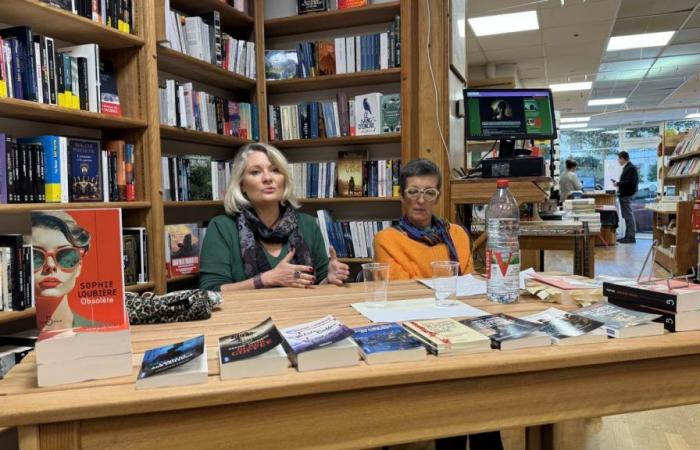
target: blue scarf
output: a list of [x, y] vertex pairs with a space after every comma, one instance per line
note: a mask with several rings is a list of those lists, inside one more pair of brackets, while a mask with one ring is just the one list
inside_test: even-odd
[[433, 216], [431, 220], [432, 228], [429, 230], [420, 229], [413, 225], [405, 215], [400, 221], [396, 228], [404, 233], [413, 240], [421, 242], [431, 247], [444, 242], [447, 245], [451, 261], [459, 262], [457, 251], [449, 232], [450, 225], [447, 221], [439, 219]]

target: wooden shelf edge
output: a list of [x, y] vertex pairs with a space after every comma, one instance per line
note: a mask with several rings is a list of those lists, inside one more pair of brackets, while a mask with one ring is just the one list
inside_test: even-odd
[[131, 202], [92, 202], [56, 203], [32, 203], [10, 204], [0, 204], [0, 213], [12, 213], [29, 212], [35, 210], [57, 210], [80, 209], [109, 209], [113, 208], [130, 209], [143, 209], [150, 208], [151, 204], [149, 201], [133, 201]]
[[310, 90], [318, 90], [333, 89], [372, 84], [380, 84], [396, 82], [400, 82], [401, 74], [401, 68], [392, 68], [383, 70], [358, 72], [303, 78], [296, 78], [284, 80], [267, 80], [266, 83], [268, 94], [274, 94]]
[[0, 117], [68, 125], [85, 128], [130, 129], [147, 127], [147, 122], [144, 120], [125, 117], [107, 115], [88, 111], [76, 110], [30, 101], [12, 98], [0, 98]]
[[160, 124], [161, 139], [164, 139], [206, 145], [212, 145], [226, 147], [237, 147], [253, 141], [233, 136], [228, 136], [205, 132], [201, 132], [188, 129], [169, 126]]
[[278, 148], [294, 148], [343, 145], [357, 145], [389, 143], [397, 143], [401, 141], [401, 133], [385, 133], [383, 134], [364, 136], [353, 136], [326, 138], [310, 139], [280, 140], [276, 140], [270, 141], [270, 144]]
[[187, 275], [183, 275], [175, 277], [169, 278], [166, 279], [167, 283], [174, 283], [183, 281], [194, 280], [198, 278], [200, 274], [189, 274]]
[[693, 157], [700, 156], [700, 151], [694, 151], [696, 152], [692, 152], [680, 155], [675, 156], [671, 156], [669, 157], [669, 161], [676, 161], [686, 159]]
[[400, 1], [394, 1], [361, 7], [307, 14], [266, 20], [264, 25], [265, 36], [269, 38], [304, 33], [379, 23], [391, 21], [395, 15], [400, 14]]
[[697, 178], [700, 174], [700, 173], [695, 173], [697, 174], [676, 175], [672, 176], [667, 176], [663, 179], [665, 180], [677, 180], [688, 179]]
[[231, 89], [253, 89], [256, 85], [256, 80], [248, 78], [237, 73], [222, 68], [210, 63], [181, 52], [159, 45], [157, 49], [159, 70], [181, 76], [195, 78], [199, 82], [222, 88]]
[[118, 49], [142, 46], [146, 43], [144, 39], [136, 35], [125, 33], [97, 22], [47, 4], [38, 0], [1, 0], [0, 5], [0, 15], [5, 23], [31, 26], [33, 31], [46, 36], [80, 44], [91, 43], [97, 43], [101, 49]]
[[144, 283], [139, 283], [125, 286], [125, 290], [128, 292], [141, 292], [150, 291], [154, 290], [155, 286], [155, 282], [148, 282]]
[[0, 325], [5, 323], [12, 322], [19, 320], [30, 318], [35, 316], [35, 308], [29, 308], [22, 311], [0, 311]]
[[231, 28], [242, 27], [252, 28], [254, 24], [254, 18], [247, 14], [236, 9], [232, 6], [220, 0], [199, 0], [195, 1], [189, 0], [171, 0], [171, 7], [190, 15], [199, 15], [215, 9], [220, 13], [221, 24], [223, 31], [230, 31]]

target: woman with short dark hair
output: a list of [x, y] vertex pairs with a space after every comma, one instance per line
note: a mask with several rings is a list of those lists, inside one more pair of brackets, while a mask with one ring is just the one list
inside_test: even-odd
[[567, 171], [560, 176], [560, 196], [562, 204], [573, 191], [582, 191], [582, 185], [576, 173], [577, 165], [578, 165], [576, 161], [572, 159], [568, 159], [565, 163]]

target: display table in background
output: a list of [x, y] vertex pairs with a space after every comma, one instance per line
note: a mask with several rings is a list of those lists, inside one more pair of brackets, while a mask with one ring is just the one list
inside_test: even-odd
[[596, 208], [601, 215], [601, 230], [600, 234], [596, 239], [596, 245], [602, 246], [611, 245], [616, 245], [617, 242], [616, 233], [619, 221], [618, 215], [616, 210], [599, 211], [600, 208], [606, 206], [616, 206], [617, 193], [609, 193], [602, 191], [596, 191], [594, 192], [583, 192], [583, 198], [594, 198]]
[[[700, 331], [567, 347], [550, 347], [441, 358], [430, 356], [423, 362], [368, 366], [363, 362], [354, 367], [303, 373], [291, 369], [283, 376], [221, 382], [216, 354], [218, 337], [247, 328], [270, 316], [282, 327], [332, 314], [350, 326], [366, 325], [367, 320], [348, 305], [364, 298], [362, 284], [345, 287], [325, 286], [314, 289], [270, 289], [225, 295], [222, 308], [208, 321], [133, 327], [134, 370], [132, 376], [51, 388], [37, 388], [34, 360], [30, 355], [0, 383], [0, 427], [19, 426], [21, 449], [219, 449], [223, 448], [264, 449], [376, 448], [387, 444], [418, 441], [444, 436], [544, 424], [700, 402]], [[210, 374], [208, 384], [136, 391], [133, 384], [144, 350], [187, 338], [206, 333]], [[527, 448], [582, 448], [580, 436], [556, 439], [556, 427], [530, 428]], [[515, 305], [490, 304], [482, 297], [467, 302], [491, 312], [506, 312], [520, 316], [545, 309], [552, 305], [526, 299]], [[414, 282], [391, 282], [390, 299], [430, 297], [432, 291]]]

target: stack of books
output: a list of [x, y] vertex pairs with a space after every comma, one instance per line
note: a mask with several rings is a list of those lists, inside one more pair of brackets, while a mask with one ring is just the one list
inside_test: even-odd
[[591, 198], [584, 199], [570, 199], [564, 201], [564, 210], [563, 221], [585, 222], [588, 223], [589, 231], [595, 233], [600, 232], [601, 228], [600, 213], [596, 212], [595, 200]]
[[609, 303], [632, 310], [640, 312], [661, 315], [654, 321], [663, 323], [665, 328], [672, 332], [700, 330], [700, 285], [690, 284], [676, 280], [663, 280], [652, 283], [646, 283], [640, 284], [633, 280], [627, 281], [607, 282], [603, 283], [603, 293], [607, 298]]
[[351, 338], [353, 331], [333, 317], [329, 315], [318, 320], [283, 329], [281, 333], [284, 339], [283, 344], [290, 358], [299, 372], [309, 371], [356, 365], [358, 361], [358, 347]]
[[551, 337], [546, 333], [539, 333], [545, 326], [545, 324], [532, 322], [501, 313], [501, 314], [483, 316], [460, 321], [465, 325], [482, 334], [490, 339], [491, 346], [495, 349], [506, 350], [546, 346], [551, 345]]
[[548, 335], [554, 345], [572, 345], [605, 342], [607, 339], [604, 323], [579, 315], [565, 312], [556, 308], [550, 308], [542, 312], [524, 317], [523, 319], [536, 323], [545, 325], [535, 334], [543, 334]]
[[611, 303], [596, 303], [592, 305], [573, 311], [574, 314], [604, 323], [606, 331], [609, 337], [618, 338], [629, 338], [660, 335], [664, 334], [664, 325], [656, 320], [662, 317], [658, 314], [634, 311], [629, 309], [620, 307]]
[[438, 357], [472, 353], [479, 353], [491, 351], [490, 339], [483, 334], [476, 331], [451, 318], [444, 319], [424, 320], [408, 321], [403, 323], [404, 327], [427, 347], [429, 351]]

